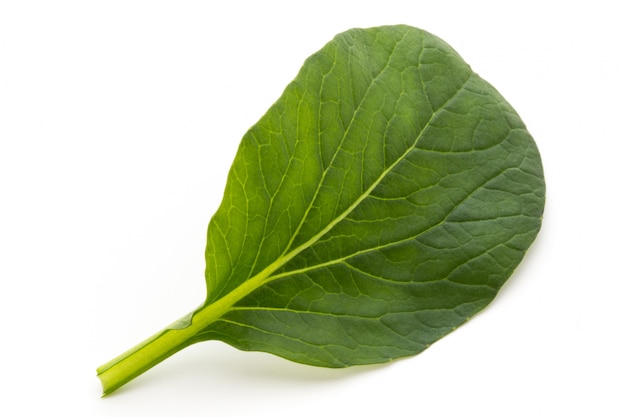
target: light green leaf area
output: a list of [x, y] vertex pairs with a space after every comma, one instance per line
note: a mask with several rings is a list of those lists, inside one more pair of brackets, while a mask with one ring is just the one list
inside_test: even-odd
[[221, 340], [243, 350], [266, 351], [303, 364], [336, 367], [383, 362], [418, 353], [468, 320], [491, 301], [519, 263], [540, 229], [546, 189], [538, 150], [518, 115], [494, 88], [475, 74], [451, 47], [432, 34], [407, 26], [391, 26], [353, 30], [340, 34], [309, 59], [273, 106], [244, 136], [231, 169], [221, 205], [209, 224], [206, 254], [207, 299], [197, 310], [97, 369], [106, 395], [188, 345], [205, 340]]
[[245, 135], [232, 166], [221, 206], [209, 224], [206, 257], [207, 306], [219, 301], [221, 307], [193, 337], [193, 341], [218, 339], [244, 350], [266, 351], [301, 363], [330, 367], [375, 363], [418, 353], [486, 307], [511, 274], [540, 229], [545, 189], [540, 157], [533, 140], [515, 111], [492, 86], [475, 74], [448, 44], [428, 33], [405, 25], [353, 30], [340, 34], [307, 60], [297, 76], [270, 110]]

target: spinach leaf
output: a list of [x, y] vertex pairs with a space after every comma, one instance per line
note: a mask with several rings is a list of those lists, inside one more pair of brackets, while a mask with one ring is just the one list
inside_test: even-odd
[[427, 32], [409, 26], [388, 26], [343, 32], [307, 60], [297, 76], [267, 113], [244, 136], [229, 175], [222, 203], [209, 224], [206, 253], [207, 300], [190, 315], [98, 369], [106, 395], [185, 346], [204, 340], [221, 340], [243, 350], [266, 351], [300, 363], [329, 367], [339, 367], [382, 362], [418, 353], [486, 307], [511, 274], [540, 230], [545, 190], [540, 156], [533, 140], [515, 111], [492, 86], [475, 74], [449, 45]]

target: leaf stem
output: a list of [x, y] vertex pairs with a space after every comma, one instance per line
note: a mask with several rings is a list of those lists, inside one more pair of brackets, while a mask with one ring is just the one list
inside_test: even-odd
[[103, 388], [103, 397], [108, 395], [172, 355], [195, 342], [194, 337], [202, 330], [225, 314], [238, 301], [260, 286], [269, 271], [263, 271], [266, 272], [246, 281], [225, 296], [211, 304], [204, 304], [191, 313], [122, 354], [101, 366], [97, 370], [97, 374], [101, 381]]
[[98, 368], [97, 372], [103, 387], [103, 396], [108, 395], [136, 377], [185, 347], [191, 344], [189, 341], [195, 333], [192, 325], [182, 329], [172, 328], [166, 328]]

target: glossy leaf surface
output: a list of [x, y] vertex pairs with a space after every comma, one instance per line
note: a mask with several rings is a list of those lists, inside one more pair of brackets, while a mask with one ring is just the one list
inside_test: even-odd
[[544, 201], [544, 184], [540, 160], [535, 144], [514, 109], [443, 41], [419, 29], [401, 26], [349, 31], [340, 35], [307, 60], [299, 74], [262, 119], [245, 135], [231, 171], [223, 202], [209, 226], [206, 275], [209, 304], [235, 289], [243, 282], [262, 275], [258, 288], [232, 306], [229, 311], [201, 332], [200, 338], [223, 340], [239, 348], [268, 351], [301, 363], [335, 367], [383, 361], [419, 352], [486, 306], [515, 268], [539, 230]]

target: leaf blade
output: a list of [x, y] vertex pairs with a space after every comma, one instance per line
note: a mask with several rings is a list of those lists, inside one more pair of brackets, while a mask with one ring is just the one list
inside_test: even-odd
[[236, 290], [242, 283], [254, 278], [260, 286], [232, 306], [228, 312], [200, 332], [197, 340], [219, 339], [245, 350], [263, 350], [303, 363], [333, 367], [379, 362], [419, 352], [485, 307], [510, 275], [540, 228], [544, 189], [539, 153], [517, 114], [495, 90], [474, 73], [451, 48], [434, 36], [410, 27], [398, 26], [347, 31], [306, 61], [300, 73], [262, 119], [245, 135], [229, 176], [224, 201], [209, 226], [207, 252], [207, 305]]

